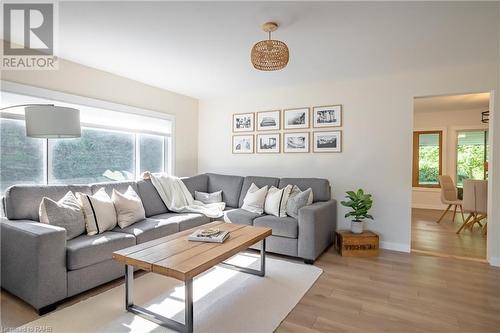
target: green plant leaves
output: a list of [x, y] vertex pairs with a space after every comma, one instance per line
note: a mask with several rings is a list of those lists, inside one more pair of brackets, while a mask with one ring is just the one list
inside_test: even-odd
[[351, 208], [353, 210], [344, 215], [347, 217], [354, 217], [354, 220], [373, 219], [372, 215], [368, 214], [368, 212], [371, 208], [373, 204], [372, 195], [367, 193], [365, 194], [361, 188], [356, 191], [346, 191], [346, 198], [350, 200], [340, 201], [343, 206]]

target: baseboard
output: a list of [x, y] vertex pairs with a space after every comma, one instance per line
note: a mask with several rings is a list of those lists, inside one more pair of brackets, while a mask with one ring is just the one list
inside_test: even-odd
[[500, 258], [498, 257], [490, 257], [489, 259], [489, 263], [491, 266], [500, 267]]
[[401, 252], [409, 253], [410, 251], [410, 246], [409, 244], [399, 243], [387, 242], [381, 241], [379, 245], [379, 247], [383, 249]]
[[437, 205], [425, 204], [412, 204], [412, 208], [420, 209], [424, 209], [439, 210], [444, 211], [446, 208], [446, 206]]

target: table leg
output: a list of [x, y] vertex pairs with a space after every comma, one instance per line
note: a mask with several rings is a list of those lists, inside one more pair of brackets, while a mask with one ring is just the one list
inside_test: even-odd
[[133, 306], [133, 287], [134, 279], [133, 270], [133, 266], [127, 265], [125, 265], [125, 308], [127, 309], [131, 306]]
[[190, 279], [185, 281], [185, 326], [186, 332], [193, 332], [193, 281], [194, 280]]
[[133, 271], [134, 267], [130, 265], [125, 265], [125, 304], [126, 310], [140, 316], [157, 324], [175, 330], [179, 332], [192, 333], [193, 331], [193, 280], [191, 279], [185, 281], [185, 320], [184, 324], [178, 322], [169, 318], [164, 317], [147, 309], [134, 304], [133, 299], [133, 286], [134, 280]]
[[265, 260], [266, 254], [265, 256], [266, 241], [264, 238], [261, 242], [260, 259], [260, 269], [253, 269], [245, 267], [238, 266], [233, 264], [231, 264], [224, 262], [220, 263], [219, 265], [226, 268], [231, 269], [242, 272], [260, 276], [262, 277], [265, 276]]

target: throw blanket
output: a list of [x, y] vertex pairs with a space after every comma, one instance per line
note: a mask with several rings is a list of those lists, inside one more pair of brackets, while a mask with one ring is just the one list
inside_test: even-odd
[[217, 218], [222, 216], [225, 206], [224, 202], [208, 204], [203, 203], [194, 199], [182, 180], [180, 178], [158, 173], [149, 175], [154, 186], [158, 192], [161, 198], [169, 210], [178, 213], [199, 213], [211, 218]]

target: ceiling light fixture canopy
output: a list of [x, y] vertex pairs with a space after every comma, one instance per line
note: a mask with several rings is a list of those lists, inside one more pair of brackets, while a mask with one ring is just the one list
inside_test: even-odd
[[273, 71], [282, 69], [287, 66], [289, 59], [289, 50], [287, 46], [284, 42], [277, 40], [271, 40], [271, 32], [278, 30], [278, 24], [274, 22], [268, 22], [262, 25], [262, 30], [268, 33], [270, 39], [257, 42], [253, 47], [251, 51], [251, 62], [256, 69], [263, 71]]

